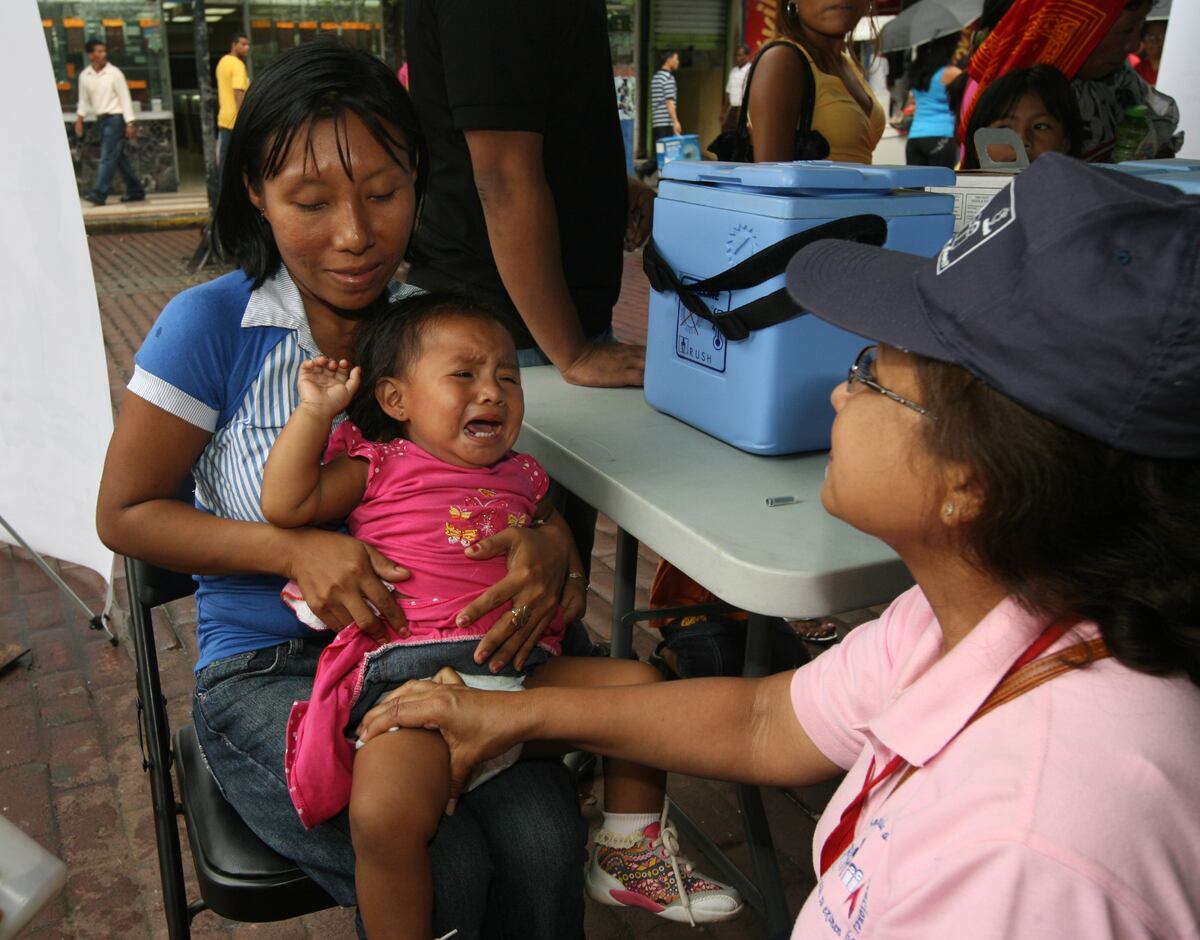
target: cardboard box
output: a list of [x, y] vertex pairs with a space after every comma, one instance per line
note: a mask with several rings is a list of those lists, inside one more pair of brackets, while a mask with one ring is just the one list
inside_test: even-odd
[[1011, 173], [1000, 174], [969, 171], [957, 174], [956, 184], [951, 187], [927, 187], [927, 192], [950, 194], [954, 196], [954, 233], [956, 234], [967, 226], [975, 216], [992, 198], [995, 194], [1011, 182], [1015, 175]]

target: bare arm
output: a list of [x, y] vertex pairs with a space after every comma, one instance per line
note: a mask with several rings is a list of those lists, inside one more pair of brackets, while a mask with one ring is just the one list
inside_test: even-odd
[[[583, 577], [584, 565], [573, 537], [570, 542], [566, 579], [563, 586], [560, 604], [564, 622], [569, 623], [582, 618], [586, 612], [587, 602], [587, 582]], [[534, 519], [544, 524], [553, 524], [564, 529], [568, 528], [564, 519], [554, 506], [549, 494], [540, 502]], [[533, 641], [529, 641], [527, 649], [522, 649], [522, 663], [533, 646]]]
[[246, 92], [242, 89], [234, 88], [233, 92], [235, 103], [235, 109], [240, 111]]
[[[302, 411], [297, 409], [273, 446], [265, 468], [261, 497], [261, 505], [265, 518], [274, 525], [286, 528], [337, 522], [344, 519], [361, 502], [366, 486], [368, 468], [366, 461], [341, 454], [324, 466], [319, 463], [327, 435], [323, 436], [315, 449], [316, 459], [307, 459], [312, 452], [301, 439], [306, 432], [300, 429], [313, 421], [307, 413], [297, 420]], [[296, 433], [285, 438], [294, 426]]]
[[[439, 727], [450, 748], [454, 794], [474, 765], [520, 741], [541, 740], [569, 742], [573, 746], [671, 771], [709, 778], [766, 785], [804, 785], [827, 779], [841, 772], [808, 737], [793, 711], [790, 694], [791, 672], [760, 679], [699, 679], [613, 689], [539, 688], [514, 696], [414, 682], [392, 693], [366, 715], [358, 731], [365, 740], [392, 727]], [[705, 728], [705, 735], [647, 735], [644, 727], [645, 715], [688, 715], [690, 724]]]
[[77, 138], [82, 138], [84, 131], [84, 118], [86, 114], [92, 113], [91, 97], [83, 76], [81, 72], [78, 84], [78, 98], [75, 131]]
[[351, 370], [346, 360], [336, 361], [323, 356], [302, 363], [298, 380], [300, 400], [272, 447], [265, 466], [260, 501], [265, 518], [273, 524], [288, 528], [341, 520], [361, 501], [366, 485], [367, 468], [365, 462], [342, 455], [323, 467], [321, 461], [335, 416], [344, 410], [358, 388], [361, 376], [359, 368]]
[[787, 162], [794, 158], [797, 125], [802, 111], [809, 79], [796, 52], [783, 46], [777, 46], [765, 51], [756, 68], [748, 99], [743, 104], [748, 107], [752, 126], [752, 142], [755, 162]]
[[528, 616], [522, 624], [509, 614], [502, 616], [479, 642], [475, 654], [476, 663], [489, 662], [496, 670], [511, 660], [519, 668], [523, 667], [527, 653], [548, 626], [561, 599], [574, 540], [564, 520], [556, 511], [543, 526], [522, 528], [509, 527], [464, 549], [470, 558], [480, 560], [505, 555], [509, 571], [506, 576], [470, 603], [459, 615], [456, 621], [460, 627], [473, 621], [501, 604], [509, 603], [515, 608], [528, 607]]
[[407, 577], [406, 571], [349, 536], [309, 529], [285, 530], [263, 523], [228, 520], [198, 510], [177, 498], [182, 483], [212, 435], [130, 393], [125, 396], [107, 455], [97, 505], [97, 530], [103, 542], [115, 551], [179, 571], [195, 574], [271, 574], [294, 578], [300, 584], [311, 607], [327, 624], [343, 626], [355, 620], [366, 630], [384, 635], [382, 626], [363, 598], [370, 600], [393, 624], [404, 624], [403, 616], [379, 578], [395, 581]]
[[674, 99], [668, 98], [665, 102], [665, 106], [671, 121], [674, 132], [677, 135], [682, 133], [682, 126], [677, 116], [676, 109], [676, 103]]
[[543, 169], [541, 134], [521, 131], [466, 131], [477, 190], [483, 207], [491, 248], [504, 286], [535, 341], [569, 382], [580, 385], [601, 386], [641, 385], [644, 366], [644, 348], [617, 344], [600, 348], [587, 343], [563, 273], [556, 209]]

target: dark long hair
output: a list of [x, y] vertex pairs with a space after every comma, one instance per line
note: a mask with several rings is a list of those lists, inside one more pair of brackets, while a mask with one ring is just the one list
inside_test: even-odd
[[1077, 97], [1069, 81], [1061, 71], [1046, 63], [1015, 70], [996, 79], [981, 93], [973, 108], [965, 136], [965, 153], [962, 169], [978, 169], [980, 165], [974, 142], [975, 131], [1008, 116], [1025, 94], [1035, 93], [1041, 98], [1048, 112], [1062, 123], [1068, 142], [1067, 155], [1078, 158], [1082, 156], [1084, 133]]
[[1123, 452], [1040, 417], [992, 389], [960, 367], [917, 357], [924, 403], [939, 419], [922, 423], [927, 446], [938, 459], [964, 463], [978, 474], [984, 495], [982, 513], [964, 527], [968, 554], [980, 569], [996, 577], [1021, 604], [1050, 618], [1069, 615], [1096, 621], [1113, 656], [1131, 668], [1154, 675], [1183, 674], [1200, 684], [1200, 459], [1159, 459]]
[[911, 70], [911, 89], [924, 92], [928, 90], [933, 77], [938, 70], [950, 64], [960, 39], [959, 34], [955, 33], [934, 40], [921, 46]]
[[403, 377], [419, 356], [424, 335], [437, 324], [456, 317], [466, 317], [508, 328], [492, 308], [479, 298], [462, 293], [446, 292], [409, 294], [391, 302], [385, 310], [363, 321], [357, 332], [356, 364], [362, 369], [360, 387], [346, 410], [347, 415], [369, 440], [384, 441], [404, 436], [404, 426], [384, 412], [375, 395], [375, 389], [380, 380], [389, 377]]
[[213, 229], [219, 250], [233, 258], [258, 287], [277, 272], [282, 262], [271, 230], [250, 201], [247, 185], [257, 188], [281, 171], [293, 142], [300, 138], [311, 149], [312, 122], [332, 118], [337, 132], [339, 154], [348, 175], [350, 170], [343, 138], [343, 118], [348, 112], [358, 116], [383, 148], [401, 165], [414, 169], [418, 212], [428, 173], [428, 156], [412, 102], [392, 71], [375, 57], [330, 40], [319, 40], [285, 51], [258, 74], [244, 99], [225, 154]]

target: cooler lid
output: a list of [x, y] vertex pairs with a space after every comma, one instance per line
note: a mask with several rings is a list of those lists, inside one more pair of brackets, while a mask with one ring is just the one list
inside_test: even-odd
[[1149, 181], [1171, 186], [1187, 194], [1200, 194], [1200, 172], [1181, 172], [1145, 177]]
[[1200, 161], [1180, 158], [1161, 158], [1157, 159], [1126, 161], [1116, 164], [1096, 164], [1105, 168], [1140, 176], [1149, 176], [1153, 177], [1165, 174], [1172, 174], [1195, 173], [1200, 172]]
[[869, 165], [826, 161], [802, 161], [758, 164], [706, 161], [676, 160], [666, 164], [660, 175], [664, 179], [781, 194], [825, 193], [830, 191], [875, 193], [903, 189], [921, 189], [931, 186], [954, 186], [956, 177], [953, 170], [943, 167]]

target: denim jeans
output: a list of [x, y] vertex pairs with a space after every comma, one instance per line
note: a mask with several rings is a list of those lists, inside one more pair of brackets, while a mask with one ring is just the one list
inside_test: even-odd
[[218, 179], [220, 178], [232, 133], [232, 129], [219, 128], [217, 133], [216, 150], [216, 164]]
[[[429, 848], [435, 889], [434, 914], [435, 936], [457, 929], [460, 940], [523, 938], [550, 940], [583, 936], [583, 871], [586, 831], [569, 775], [559, 761], [523, 761], [473, 791], [452, 816], [444, 817]], [[276, 646], [219, 660], [198, 672], [192, 712], [198, 739], [208, 763], [228, 800], [263, 841], [298, 864], [341, 905], [354, 905], [354, 857], [347, 812], [306, 832], [291, 803], [283, 770], [286, 721], [293, 702], [309, 698], [319, 653], [328, 639], [297, 638]]]
[[[743, 672], [746, 637], [746, 623], [728, 618], [713, 617], [686, 626], [668, 625], [661, 627], [662, 640], [651, 662], [670, 668], [660, 656], [664, 647], [675, 654], [674, 676], [685, 678], [720, 676], [740, 676]], [[783, 620], [773, 620], [772, 625], [769, 672], [774, 673], [795, 669], [807, 662], [809, 657], [802, 641]]]
[[[450, 666], [462, 675], [492, 675], [487, 663], [476, 664], [472, 657], [479, 640], [472, 638], [444, 642], [395, 645], [379, 654], [373, 654], [362, 676], [362, 688], [351, 710], [348, 728], [351, 732], [366, 713], [384, 694], [409, 680], [429, 677], [443, 666]], [[527, 676], [552, 657], [545, 649], [535, 646], [530, 653], [522, 670], [518, 670], [509, 662], [497, 675], [509, 677]]]
[[106, 115], [98, 118], [98, 127], [101, 139], [101, 155], [97, 177], [91, 192], [97, 202], [104, 202], [111, 189], [114, 173], [119, 172], [125, 184], [126, 194], [130, 196], [140, 196], [145, 194], [144, 187], [136, 175], [124, 151], [125, 145], [125, 121], [121, 115]]
[[[518, 364], [521, 368], [550, 365], [551, 361], [539, 347], [533, 346], [517, 350]], [[602, 345], [614, 343], [616, 339], [613, 331], [610, 327], [605, 330], [588, 338], [589, 342]]]

